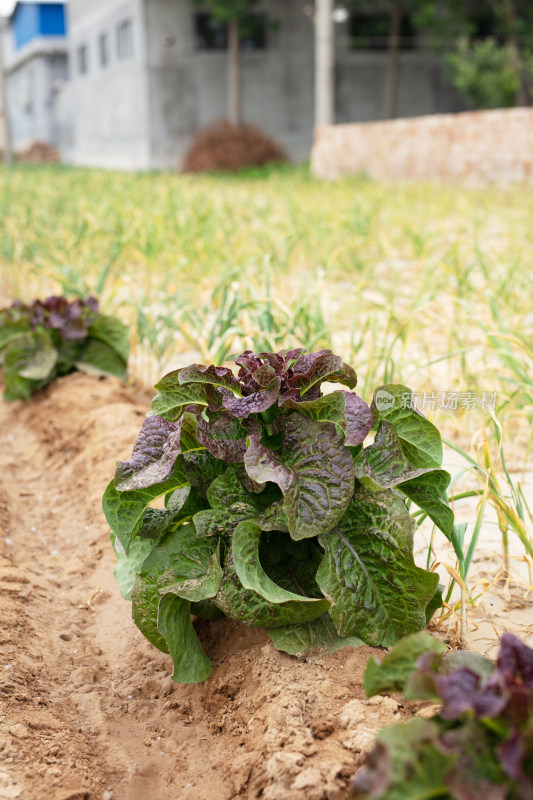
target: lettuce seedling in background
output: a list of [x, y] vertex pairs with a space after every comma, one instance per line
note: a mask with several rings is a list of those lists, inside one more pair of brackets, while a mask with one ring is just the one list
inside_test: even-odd
[[0, 363], [3, 367], [3, 374], [5, 386], [4, 400], [28, 400], [33, 392], [45, 387], [57, 377], [68, 374], [76, 369], [99, 374], [111, 374], [125, 380], [129, 353], [129, 337], [127, 328], [116, 318], [99, 313], [99, 304], [95, 298], [79, 299], [69, 302], [66, 298], [53, 296], [43, 301], [37, 299], [28, 306], [16, 301], [11, 307], [0, 311]]
[[[237, 374], [227, 368], [193, 365], [168, 374], [157, 385], [151, 413], [143, 423], [129, 462], [119, 463], [102, 501], [117, 555], [116, 576], [123, 596], [132, 601], [134, 622], [156, 647], [173, 655], [175, 681], [196, 682], [207, 679], [212, 667], [195, 634], [190, 615], [213, 617], [222, 614], [252, 626], [267, 628], [276, 648], [290, 653], [329, 652], [349, 644], [392, 645], [404, 635], [421, 630], [442, 601], [436, 574], [417, 567], [413, 559], [414, 521], [405, 505], [408, 498], [425, 511], [448, 537], [453, 529], [453, 514], [443, 498], [451, 476], [441, 470], [442, 446], [438, 430], [411, 406], [411, 390], [391, 384], [378, 389], [370, 406], [353, 391], [357, 380], [354, 370], [328, 349], [313, 353], [297, 350], [255, 355], [248, 351], [236, 358]], [[344, 387], [323, 395], [323, 382]], [[158, 498], [164, 498], [164, 508], [151, 507]], [[363, 446], [372, 430], [374, 440]]]
[[503, 634], [496, 664], [476, 654], [461, 651], [445, 655], [446, 647], [424, 632], [404, 638], [380, 663], [374, 658], [370, 659], [365, 674], [365, 688], [369, 697], [382, 692], [402, 692], [406, 698], [429, 699], [441, 703], [441, 712], [430, 719], [419, 718], [384, 729], [379, 733], [376, 746], [355, 778], [353, 800], [376, 798], [380, 800], [398, 800], [406, 798], [442, 798], [446, 800], [533, 800], [533, 650], [511, 633]]

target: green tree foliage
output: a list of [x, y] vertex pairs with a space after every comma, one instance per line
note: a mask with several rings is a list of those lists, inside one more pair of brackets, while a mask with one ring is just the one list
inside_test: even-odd
[[[459, 0], [448, 0], [438, 4], [431, 2], [416, 3], [413, 9], [413, 20], [417, 28], [427, 35], [432, 47], [446, 54], [450, 79], [475, 108], [486, 108], [517, 105], [531, 105], [533, 101], [533, 4], [528, 0], [483, 0], [476, 6], [470, 6]], [[451, 52], [450, 43], [455, 43]]]
[[240, 21], [248, 15], [253, 7], [257, 5], [258, 0], [211, 0], [207, 4], [202, 0], [188, 0], [195, 6], [208, 6], [215, 19], [222, 23], [227, 23], [234, 20]]

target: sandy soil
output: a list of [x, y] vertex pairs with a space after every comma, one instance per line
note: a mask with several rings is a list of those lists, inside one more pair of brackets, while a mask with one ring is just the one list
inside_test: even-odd
[[[216, 667], [207, 684], [183, 687], [170, 681], [171, 661], [145, 641], [131, 621], [129, 607], [116, 590], [113, 574], [114, 558], [100, 501], [118, 458], [128, 458], [149, 401], [116, 381], [75, 374], [57, 382], [30, 404], [0, 402], [0, 797], [28, 800], [218, 800], [262, 798], [266, 800], [342, 800], [347, 794], [348, 782], [379, 727], [415, 714], [420, 706], [403, 704], [392, 698], [365, 700], [360, 681], [371, 648], [345, 649], [318, 662], [299, 661], [274, 649], [265, 633], [226, 620], [198, 623], [198, 635]], [[498, 642], [493, 622], [484, 609], [478, 610], [476, 649], [487, 652]], [[518, 624], [526, 625], [531, 606], [527, 599], [513, 604]], [[505, 624], [509, 597], [496, 610]], [[453, 628], [439, 633], [453, 638]]]

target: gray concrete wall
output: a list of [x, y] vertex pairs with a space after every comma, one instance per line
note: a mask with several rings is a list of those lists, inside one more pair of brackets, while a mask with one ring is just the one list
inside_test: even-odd
[[[141, 0], [69, 0], [71, 91], [62, 106], [71, 106], [73, 122], [72, 128], [73, 146], [69, 149], [65, 144], [65, 155], [74, 163], [85, 165], [127, 169], [147, 168], [151, 166], [150, 145], [150, 118], [148, 104], [145, 40], [144, 6]], [[133, 51], [131, 58], [119, 60], [117, 53], [117, 25], [128, 18], [132, 21]], [[99, 35], [107, 32], [109, 60], [105, 67], [99, 63]], [[88, 48], [88, 69], [86, 74], [79, 74], [78, 51], [83, 44]]]
[[43, 39], [34, 40], [25, 47], [15, 53], [9, 52], [7, 62], [7, 77], [6, 84], [12, 141], [14, 150], [22, 149], [35, 141], [46, 142], [57, 148], [59, 142], [59, 136], [57, 120], [57, 95], [62, 85], [66, 82], [68, 75], [67, 55], [64, 40]]
[[[125, 168], [177, 167], [196, 130], [226, 116], [227, 90], [227, 52], [196, 50], [194, 35], [194, 12], [187, 0], [70, 0], [71, 103], [73, 118], [71, 156], [75, 163]], [[305, 13], [309, 6], [308, 0], [261, 0], [256, 9], [267, 13], [270, 20], [279, 22], [279, 29], [269, 32], [267, 50], [242, 54], [244, 119], [281, 141], [295, 161], [308, 157], [311, 148], [314, 118], [314, 32], [312, 19]], [[344, 24], [336, 26], [336, 122], [375, 120], [383, 117], [387, 53], [351, 51]], [[400, 54], [398, 116], [408, 116], [463, 110], [463, 102], [444, 77], [443, 66], [434, 55], [421, 51], [405, 51]], [[133, 20], [134, 58], [121, 62], [116, 59], [116, 24], [127, 16]], [[98, 35], [105, 30], [110, 34], [111, 60], [105, 69], [97, 64]], [[89, 46], [89, 74], [79, 76], [76, 51], [82, 42]]]
[[[194, 39], [194, 11], [186, 0], [147, 0], [148, 63], [152, 126], [152, 150], [154, 162], [159, 165], [177, 165], [195, 130], [226, 116], [227, 98], [227, 55], [223, 51], [196, 51]], [[306, 158], [312, 142], [313, 111], [312, 106], [313, 84], [313, 29], [309, 18], [304, 15], [305, 0], [264, 0], [254, 9], [281, 23], [278, 31], [269, 31], [267, 50], [242, 54], [242, 69], [243, 113], [245, 121], [258, 125], [266, 132], [282, 142], [294, 158]], [[170, 37], [175, 42], [169, 45]]]
[[[152, 122], [151, 145], [153, 163], [159, 166], [173, 166], [178, 163], [195, 130], [226, 116], [227, 87], [226, 76], [226, 52], [196, 51], [194, 41], [193, 10], [187, 0], [146, 0], [147, 39], [150, 105]], [[270, 33], [267, 50], [242, 54], [243, 80], [243, 113], [245, 121], [255, 124], [282, 142], [293, 159], [302, 160], [309, 155], [312, 143], [314, 116], [314, 31], [312, 21], [305, 12], [310, 6], [306, 0], [264, 0], [255, 8], [280, 23], [279, 30]], [[345, 25], [336, 25], [335, 105], [337, 122], [372, 120], [383, 118], [385, 89], [388, 56], [385, 52], [359, 52], [350, 50]], [[430, 53], [416, 50], [400, 52], [399, 66], [398, 116], [415, 116], [423, 114], [464, 110], [464, 102], [446, 79], [441, 61]]]

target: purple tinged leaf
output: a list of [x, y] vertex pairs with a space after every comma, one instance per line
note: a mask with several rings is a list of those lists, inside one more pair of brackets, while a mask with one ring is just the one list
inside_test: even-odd
[[308, 401], [308, 398], [301, 398], [300, 391], [299, 389], [292, 389], [285, 392], [280, 396], [278, 400], [278, 404], [280, 407], [287, 406], [291, 408], [296, 408], [296, 403], [300, 403]]
[[477, 720], [465, 719], [460, 725], [449, 730], [442, 726], [443, 731], [437, 743], [440, 750], [454, 758], [454, 762], [447, 772], [445, 782], [454, 800], [505, 800], [509, 795], [509, 783], [496, 757], [490, 734]]
[[225, 413], [213, 422], [206, 422], [199, 412], [195, 411], [198, 420], [197, 435], [198, 442], [203, 446], [216, 458], [229, 463], [243, 462], [246, 449], [246, 439], [247, 431], [236, 418]]
[[290, 388], [299, 388], [302, 396], [317, 383], [324, 381], [327, 377], [333, 374], [338, 373], [342, 370], [343, 364], [342, 360], [339, 356], [335, 356], [330, 350], [323, 350], [310, 354], [303, 354], [293, 366], [291, 370], [292, 373], [288, 381]]
[[194, 364], [179, 370], [179, 380], [180, 384], [193, 383], [207, 383], [213, 386], [223, 387], [233, 392], [240, 393], [239, 382], [232, 372], [229, 368]]
[[260, 436], [256, 435], [251, 435], [250, 439], [244, 460], [246, 470], [251, 477], [260, 484], [265, 484], [269, 481], [276, 483], [284, 494], [290, 491], [295, 486], [295, 479], [291, 471], [283, 462], [279, 456], [262, 445], [260, 441]]
[[242, 398], [231, 396], [225, 396], [223, 400], [223, 404], [226, 409], [232, 416], [245, 419], [251, 414], [260, 413], [266, 410], [275, 404], [278, 398], [281, 383], [281, 379], [278, 377], [266, 388]]
[[472, 712], [479, 717], [496, 717], [504, 710], [506, 703], [506, 699], [502, 694], [501, 687], [494, 683], [489, 683], [482, 687], [480, 675], [467, 668], [460, 668], [447, 675], [439, 675], [434, 679], [443, 705], [441, 717], [448, 720], [456, 719], [466, 712]]
[[419, 668], [429, 668], [433, 670], [434, 664], [438, 664], [447, 647], [424, 631], [404, 637], [384, 658], [381, 662], [374, 656], [368, 660], [364, 676], [364, 687], [368, 698], [384, 692], [404, 692], [406, 683], [412, 676], [415, 666]]
[[278, 376], [279, 378], [279, 372], [269, 364], [265, 364], [253, 373], [253, 377], [256, 383], [263, 388], [269, 388]]
[[243, 378], [242, 370], [246, 373], [253, 374], [262, 364], [259, 358], [252, 351], [248, 350], [243, 352], [240, 356], [235, 359], [236, 364], [241, 367], [241, 370], [238, 377]]
[[245, 469], [244, 464], [239, 464], [237, 467], [237, 473], [239, 480], [247, 491], [256, 494], [260, 494], [265, 488], [266, 484], [258, 482], [252, 479], [248, 474]]
[[343, 390], [334, 392], [310, 401], [307, 394], [301, 400], [299, 396], [299, 388], [285, 393], [278, 401], [279, 407], [294, 409], [305, 416], [318, 421], [327, 421], [335, 424], [344, 432], [346, 446], [356, 446], [364, 441], [373, 424], [373, 419], [369, 406], [357, 395]]
[[517, 782], [521, 792], [520, 796], [520, 800], [533, 800], [533, 775], [528, 775], [525, 770], [526, 764], [526, 758], [530, 764], [533, 757], [533, 737], [530, 733], [528, 748], [526, 737], [519, 730], [514, 729], [508, 739], [496, 749], [501, 764], [507, 775]]
[[151, 416], [144, 420], [139, 434], [134, 446], [131, 459], [127, 462], [118, 462], [114, 480], [115, 488], [120, 492], [142, 489], [163, 482], [170, 476], [175, 462], [181, 451], [180, 438], [182, 420], [175, 422], [169, 422], [157, 416]]
[[356, 446], [364, 441], [373, 425], [373, 418], [370, 408], [364, 400], [356, 394], [345, 391], [341, 391], [345, 398], [346, 437], [344, 442], [348, 446]]
[[289, 532], [294, 540], [312, 537], [330, 531], [343, 515], [350, 501], [354, 489], [353, 459], [333, 424], [316, 422], [296, 414], [292, 414], [282, 420], [285, 433], [284, 443], [279, 455], [274, 453], [262, 445], [258, 436], [252, 436], [244, 460], [247, 472], [255, 480], [262, 483], [272, 481], [278, 485], [284, 496], [284, 509], [288, 519]]
[[502, 676], [506, 685], [519, 681], [527, 688], [533, 688], [533, 649], [529, 647], [516, 636], [507, 632], [502, 635], [501, 646], [497, 662], [497, 670]]

